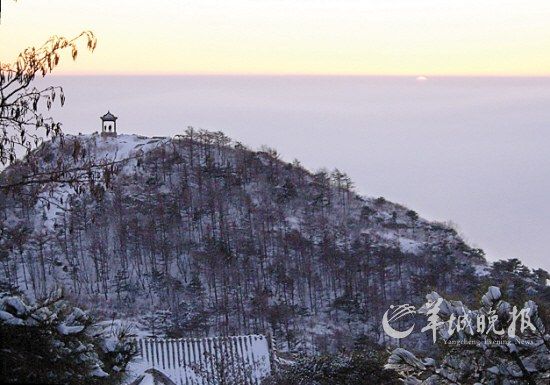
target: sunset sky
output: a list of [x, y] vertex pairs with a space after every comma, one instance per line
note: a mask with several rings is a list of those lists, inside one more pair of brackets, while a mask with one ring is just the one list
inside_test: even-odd
[[550, 0], [457, 0], [341, 0], [335, 1], [313, 0], [279, 0], [201, 1], [71, 0], [3, 0], [2, 5], [2, 22], [0, 26], [0, 60], [11, 61], [23, 47], [42, 44], [52, 34], [71, 36], [84, 29], [91, 29], [98, 36], [98, 49], [93, 55], [83, 54], [76, 63], [65, 62], [57, 73], [175, 74], [215, 73], [220, 74], [305, 74], [400, 75], [508, 75], [532, 76], [550, 75]]

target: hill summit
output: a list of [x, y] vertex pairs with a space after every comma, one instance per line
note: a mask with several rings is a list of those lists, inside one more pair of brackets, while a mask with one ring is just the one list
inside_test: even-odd
[[[47, 141], [27, 158], [2, 171], [0, 182], [18, 187], [0, 191], [1, 265], [0, 282], [24, 292], [30, 297], [43, 298], [52, 288], [61, 286], [78, 304], [91, 307], [99, 318], [132, 318], [151, 323], [154, 332], [178, 337], [274, 332], [281, 349], [294, 351], [332, 349], [349, 346], [364, 338], [381, 343], [387, 339], [380, 326], [381, 317], [391, 304], [420, 303], [430, 289], [465, 299], [491, 279], [493, 273], [480, 250], [469, 247], [448, 225], [424, 220], [414, 211], [381, 198], [363, 197], [354, 192], [351, 180], [341, 171], [308, 172], [298, 162], [288, 163], [280, 159], [275, 150], [253, 151], [219, 133], [188, 130], [185, 135], [168, 138], [125, 135], [106, 137], [95, 135], [65, 136], [64, 140]], [[59, 169], [53, 180], [35, 184], [28, 182]]]

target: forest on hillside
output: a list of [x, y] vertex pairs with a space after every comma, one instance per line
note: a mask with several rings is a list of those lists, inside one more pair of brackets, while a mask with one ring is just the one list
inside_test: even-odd
[[[109, 160], [109, 167], [86, 170], [86, 184], [58, 181], [44, 185], [27, 184], [3, 194], [0, 205], [2, 282], [37, 299], [45, 298], [52, 289], [61, 285], [76, 303], [92, 308], [99, 318], [130, 318], [151, 326], [151, 334], [174, 336], [199, 336], [273, 332], [282, 350], [297, 352], [332, 351], [353, 345], [363, 339], [378, 343], [388, 342], [379, 322], [390, 304], [422, 304], [424, 295], [432, 289], [466, 301], [493, 284], [499, 284], [513, 298], [545, 298], [545, 271], [531, 271], [515, 261], [488, 266], [482, 250], [471, 248], [447, 225], [423, 220], [415, 211], [382, 199], [358, 196], [348, 175], [337, 170], [309, 172], [296, 161], [290, 164], [280, 159], [275, 150], [253, 151], [218, 132], [187, 130], [185, 134], [174, 138], [149, 138], [127, 135], [107, 139], [98, 135], [66, 136], [64, 140], [45, 143], [24, 161], [14, 164], [2, 173], [1, 180], [14, 182], [27, 175], [50, 171], [58, 164], [77, 168], [90, 163]], [[408, 341], [412, 346], [426, 338], [419, 336]]]

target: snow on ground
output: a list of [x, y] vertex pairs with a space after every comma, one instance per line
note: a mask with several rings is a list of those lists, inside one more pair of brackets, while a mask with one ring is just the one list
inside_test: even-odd
[[421, 250], [421, 249], [424, 245], [423, 243], [415, 240], [402, 237], [401, 236], [398, 240], [401, 251], [405, 253], [416, 254], [418, 254]]
[[[115, 137], [103, 137], [97, 134], [92, 135], [66, 136], [66, 140], [79, 140], [89, 153], [96, 161], [117, 162], [126, 159], [130, 159], [136, 156], [147, 152], [167, 142], [171, 138], [149, 138], [136, 135], [119, 135]], [[39, 196], [37, 203], [38, 212], [43, 212], [43, 219], [35, 223], [35, 228], [42, 229], [45, 227], [50, 230], [54, 228], [57, 219], [68, 207], [69, 197], [76, 192], [73, 187], [66, 184], [55, 184], [53, 189], [45, 189]], [[135, 167], [135, 164], [129, 164], [128, 167]]]
[[489, 266], [481, 265], [475, 265], [475, 273], [476, 275], [481, 277], [490, 275], [490, 268]]
[[288, 216], [286, 219], [286, 220], [288, 224], [289, 228], [299, 230], [300, 228], [300, 220], [298, 217], [294, 216]]
[[378, 236], [380, 238], [390, 243], [394, 243], [403, 253], [407, 253], [417, 255], [421, 252], [425, 245], [424, 242], [406, 237], [403, 236], [394, 231], [384, 229], [384, 231], [366, 231], [365, 233]]
[[[43, 220], [39, 220], [37, 224], [36, 222], [34, 227], [38, 230], [46, 228], [50, 230], [54, 228], [58, 216], [62, 216], [64, 211], [68, 208], [68, 204], [69, 196], [75, 192], [73, 188], [66, 184], [60, 184], [53, 190], [46, 190], [41, 192], [38, 197], [37, 206], [38, 212], [42, 211], [44, 215]], [[35, 219], [43, 219], [38, 217]]]
[[169, 137], [161, 138], [150, 138], [137, 135], [127, 135], [123, 134], [115, 137], [102, 137], [97, 135], [89, 136], [87, 137], [95, 140], [97, 145], [97, 151], [94, 155], [99, 159], [108, 159], [112, 161], [118, 161], [126, 159], [138, 154], [139, 153], [145, 153], [171, 140]]

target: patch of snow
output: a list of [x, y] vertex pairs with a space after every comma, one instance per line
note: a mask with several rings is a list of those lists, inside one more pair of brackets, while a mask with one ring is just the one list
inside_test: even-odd
[[294, 229], [299, 229], [300, 227], [300, 220], [298, 217], [294, 216], [288, 216], [286, 219], [286, 220], [288, 224], [289, 228]]
[[480, 277], [486, 276], [490, 275], [490, 269], [488, 266], [480, 265], [476, 265], [474, 266], [475, 270], [475, 274]]
[[412, 254], [418, 254], [421, 250], [423, 246], [423, 243], [412, 239], [404, 238], [399, 238], [398, 243], [399, 241], [399, 246], [402, 252]]
[[11, 307], [15, 312], [16, 316], [22, 316], [28, 313], [28, 309], [26, 305], [18, 298], [14, 297], [7, 297], [2, 300], [2, 304], [0, 306], [3, 310], [8, 310], [8, 307]]
[[110, 352], [114, 352], [118, 343], [118, 339], [113, 336], [111, 336], [103, 341], [103, 345], [102, 347], [104, 352], [108, 353]]
[[85, 327], [83, 325], [69, 326], [68, 327], [65, 323], [61, 323], [63, 324], [58, 325], [57, 329], [60, 334], [65, 335], [75, 334], [79, 333], [84, 330]]
[[90, 374], [95, 377], [102, 378], [110, 376], [98, 366], [96, 366], [96, 368], [91, 371]]
[[10, 325], [22, 325], [25, 323], [22, 319], [15, 317], [11, 314], [7, 312], [0, 310], [0, 320], [4, 323]]

